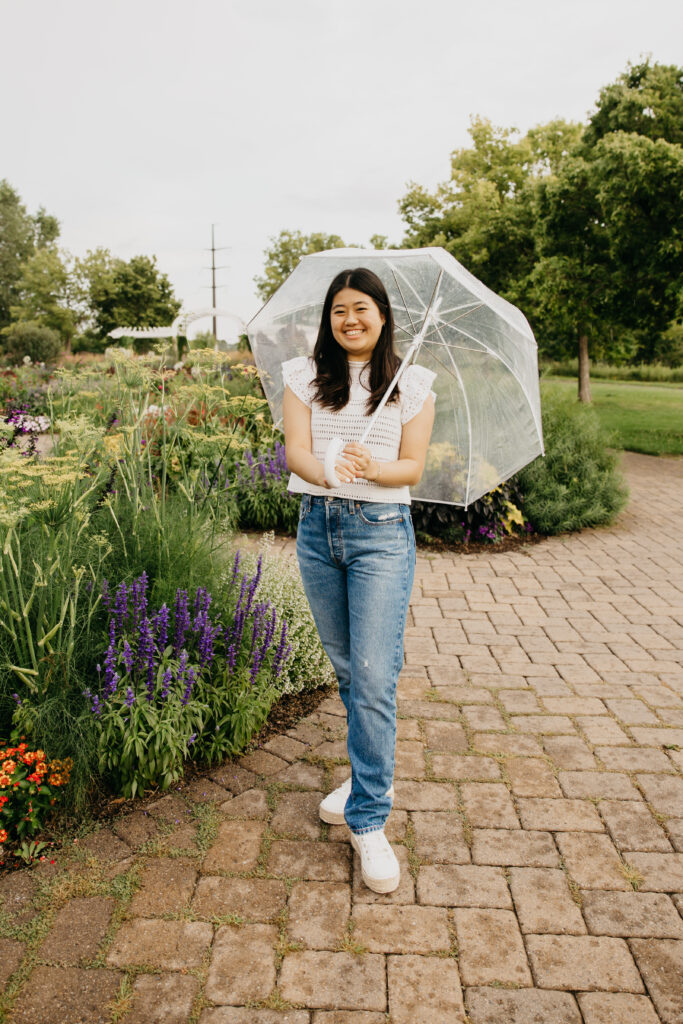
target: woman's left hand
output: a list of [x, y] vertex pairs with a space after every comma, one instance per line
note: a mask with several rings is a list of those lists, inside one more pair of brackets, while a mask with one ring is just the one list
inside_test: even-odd
[[343, 453], [346, 458], [353, 463], [356, 471], [356, 476], [371, 481], [376, 480], [378, 469], [378, 464], [373, 460], [369, 449], [365, 446], [358, 443], [349, 443], [344, 448]]

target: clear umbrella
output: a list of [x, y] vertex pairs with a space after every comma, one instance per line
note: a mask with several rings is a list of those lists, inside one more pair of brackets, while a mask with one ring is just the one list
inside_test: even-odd
[[[249, 324], [247, 330], [261, 380], [277, 426], [281, 424], [283, 385], [280, 367], [287, 359], [313, 353], [325, 294], [333, 278], [343, 270], [363, 266], [374, 271], [386, 285], [396, 325], [395, 344], [402, 361], [394, 385], [407, 365], [414, 361], [435, 372], [435, 422], [422, 480], [412, 494], [421, 500], [467, 506], [543, 453], [536, 341], [524, 315], [514, 306], [491, 291], [442, 248], [404, 250], [339, 249], [306, 256]], [[371, 435], [374, 417], [364, 439]]]

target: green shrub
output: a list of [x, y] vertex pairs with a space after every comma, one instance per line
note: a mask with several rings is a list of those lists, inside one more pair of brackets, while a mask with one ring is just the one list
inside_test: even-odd
[[543, 426], [546, 455], [538, 458], [514, 478], [523, 498], [523, 511], [535, 530], [546, 535], [609, 524], [627, 502], [627, 489], [616, 467], [616, 456], [608, 450], [611, 439], [600, 427], [597, 414], [592, 408], [555, 396], [544, 396], [543, 411]]
[[33, 322], [14, 323], [5, 328], [2, 333], [2, 347], [5, 357], [14, 364], [20, 364], [27, 356], [33, 363], [54, 363], [63, 349], [60, 337], [56, 331]]
[[[638, 381], [654, 383], [666, 383], [673, 384], [683, 382], [683, 365], [676, 363], [665, 364], [660, 362], [617, 365], [595, 361], [591, 363], [590, 372], [591, 378], [621, 381]], [[542, 376], [553, 376], [578, 377], [578, 358], [559, 361], [542, 363], [540, 368]]]

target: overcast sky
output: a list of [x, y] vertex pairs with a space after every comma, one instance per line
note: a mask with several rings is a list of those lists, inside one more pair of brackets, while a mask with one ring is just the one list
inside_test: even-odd
[[139, 253], [155, 254], [186, 309], [210, 305], [209, 245], [212, 221], [221, 247], [218, 303], [247, 320], [259, 309], [252, 278], [261, 272], [267, 240], [285, 228], [339, 233], [347, 243], [366, 244], [375, 232], [398, 244], [404, 231], [396, 206], [411, 180], [431, 187], [448, 177], [451, 150], [466, 145], [471, 114], [523, 130], [556, 117], [584, 121], [600, 90], [645, 53], [662, 63], [683, 63], [683, 5], [675, 0], [433, 0], [117, 0], [0, 0], [2, 21], [0, 171], [19, 192], [31, 213], [41, 204], [61, 221], [61, 243], [78, 256], [101, 245], [124, 259]]

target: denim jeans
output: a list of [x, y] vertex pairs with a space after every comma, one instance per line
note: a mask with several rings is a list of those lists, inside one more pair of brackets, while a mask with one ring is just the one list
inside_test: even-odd
[[396, 686], [403, 659], [403, 637], [415, 566], [415, 539], [408, 505], [357, 501], [303, 494], [297, 537], [297, 556], [306, 593], [322, 643], [337, 675], [340, 695], [347, 712], [347, 748], [351, 764], [352, 788], [343, 813], [352, 832], [361, 833], [383, 828], [392, 806], [386, 794], [393, 781], [396, 732]]

